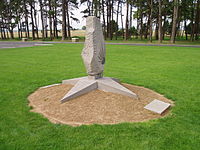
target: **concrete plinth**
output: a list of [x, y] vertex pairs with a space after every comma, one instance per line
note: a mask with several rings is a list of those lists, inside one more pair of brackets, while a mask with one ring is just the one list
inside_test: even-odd
[[62, 103], [74, 98], [80, 96], [89, 92], [93, 90], [98, 89], [106, 92], [110, 92], [120, 94], [131, 97], [135, 99], [138, 99], [137, 95], [123, 86], [119, 83], [119, 80], [107, 77], [98, 78], [98, 79], [93, 78], [89, 77], [80, 77], [82, 78], [77, 78], [73, 79], [65, 80], [62, 81], [62, 84], [71, 84], [75, 86], [61, 99], [61, 101]]

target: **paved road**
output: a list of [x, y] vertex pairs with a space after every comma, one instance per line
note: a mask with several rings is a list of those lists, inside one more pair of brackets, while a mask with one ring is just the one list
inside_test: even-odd
[[[5, 48], [10, 48], [25, 47], [40, 46], [44, 46], [53, 44], [57, 43], [74, 44], [82, 44], [85, 42], [0, 42], [0, 49]], [[174, 47], [189, 47], [200, 48], [200, 45], [185, 45], [169, 44], [147, 44], [131, 43], [107, 43], [105, 44], [112, 45], [122, 45], [139, 46], [163, 46], [167, 47], [165, 46]]]
[[11, 48], [26, 47], [40, 46], [53, 45], [50, 43], [48, 44], [47, 42], [46, 44], [43, 42], [0, 42], [0, 49], [7, 48]]

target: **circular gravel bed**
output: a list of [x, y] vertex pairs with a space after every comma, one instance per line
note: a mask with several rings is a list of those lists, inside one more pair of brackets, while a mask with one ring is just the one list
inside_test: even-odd
[[140, 122], [148, 120], [162, 117], [168, 114], [169, 110], [160, 115], [144, 109], [144, 106], [156, 99], [173, 104], [173, 102], [162, 95], [151, 90], [146, 88], [132, 85], [128, 84], [123, 84], [125, 87], [134, 92], [139, 96], [139, 100], [134, 99], [129, 97], [117, 94], [95, 90], [83, 95], [79, 97], [68, 101], [62, 104], [61, 105], [60, 100], [72, 87], [73, 85], [61, 84], [53, 86], [44, 88], [40, 88], [33, 93], [28, 97], [29, 101], [29, 105], [33, 107], [31, 111], [40, 113], [47, 117], [50, 121], [54, 123], [58, 123], [67, 124], [73, 126], [77, 126], [85, 124], [115, 124], [125, 122]]

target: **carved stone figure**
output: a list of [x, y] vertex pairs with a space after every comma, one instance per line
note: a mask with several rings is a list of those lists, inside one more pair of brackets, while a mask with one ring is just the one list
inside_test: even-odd
[[93, 16], [89, 16], [86, 20], [86, 37], [83, 51], [82, 52], [82, 56], [87, 72], [89, 76], [94, 76], [95, 79], [99, 78], [103, 76], [104, 65], [105, 61], [105, 47], [104, 38], [102, 30], [102, 26], [99, 19], [97, 17]]

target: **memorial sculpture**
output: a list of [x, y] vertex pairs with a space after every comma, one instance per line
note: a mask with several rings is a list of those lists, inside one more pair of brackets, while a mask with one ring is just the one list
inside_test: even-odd
[[91, 16], [90, 15], [87, 19], [86, 26], [86, 37], [83, 51], [82, 52], [82, 57], [89, 77], [99, 78], [103, 76], [104, 65], [105, 61], [105, 48], [104, 39], [102, 31], [102, 27], [100, 22], [98, 18]]
[[119, 83], [119, 80], [112, 78], [107, 77], [103, 77], [104, 66], [105, 62], [105, 44], [103, 35], [102, 28], [100, 21], [97, 17], [93, 16], [89, 16], [86, 20], [86, 37], [84, 47], [81, 55], [87, 71], [88, 76], [84, 77], [66, 80], [61, 81], [64, 84], [71, 84], [75, 86], [61, 99], [62, 103], [67, 101], [68, 100], [75, 98], [91, 91], [97, 89], [107, 92], [110, 92], [120, 94], [131, 97], [138, 100], [138, 96], [134, 93], [123, 86]]

